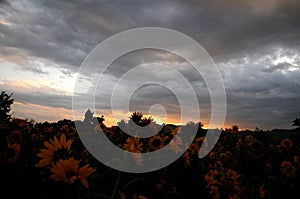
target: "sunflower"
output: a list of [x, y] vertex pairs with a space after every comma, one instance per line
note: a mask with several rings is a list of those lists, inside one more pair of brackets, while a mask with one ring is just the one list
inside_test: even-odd
[[[139, 195], [135, 193], [133, 195], [133, 199], [148, 199], [148, 198], [142, 195]], [[127, 199], [126, 195], [124, 195], [126, 194], [120, 191], [118, 191], [119, 195], [120, 198], [123, 199]]]
[[18, 158], [20, 151], [21, 147], [20, 149], [20, 144], [14, 143], [12, 143], [12, 144], [8, 142], [7, 145], [7, 150], [4, 154], [4, 162], [7, 164], [12, 164], [17, 163], [15, 162], [19, 159]]
[[173, 129], [171, 135], [172, 133], [172, 137], [176, 136], [180, 129], [180, 127], [175, 127], [177, 128]]
[[255, 138], [251, 135], [247, 135], [245, 139], [246, 139], [246, 142], [252, 142], [254, 139]]
[[142, 154], [140, 153], [131, 153], [132, 157], [134, 161], [137, 165], [142, 165], [143, 164], [142, 161], [143, 163]]
[[13, 143], [21, 143], [22, 139], [22, 135], [19, 130], [13, 130], [11, 133], [10, 138], [10, 142]]
[[7, 124], [3, 123], [0, 123], [0, 129], [4, 130], [8, 128]]
[[96, 169], [92, 168], [89, 164], [85, 164], [85, 165], [80, 167], [80, 161], [73, 158], [73, 157], [66, 160], [59, 160], [58, 162], [54, 163], [51, 169], [50, 169], [52, 173], [50, 177], [52, 179], [57, 181], [61, 181], [72, 184], [76, 182], [76, 181], [80, 181], [85, 188], [89, 188], [89, 186], [88, 182], [86, 178], [96, 171]]
[[181, 137], [177, 136], [176, 137], [172, 139], [172, 140], [169, 144], [171, 150], [177, 154], [178, 153], [182, 152], [183, 150], [183, 143]]
[[52, 161], [57, 161], [61, 159], [66, 159], [70, 157], [70, 153], [71, 149], [70, 148], [73, 141], [72, 139], [66, 140], [65, 134], [61, 134], [60, 139], [58, 139], [55, 135], [53, 140], [50, 140], [50, 142], [46, 141], [45, 140], [44, 144], [46, 148], [40, 150], [40, 153], [37, 154], [38, 157], [42, 158], [36, 166], [39, 167], [43, 167], [48, 165], [51, 164]]
[[231, 152], [229, 151], [225, 151], [225, 152], [220, 154], [221, 161], [222, 160], [225, 162], [229, 162], [231, 159]]
[[148, 142], [149, 146], [148, 150], [153, 151], [157, 150], [161, 148], [165, 145], [166, 137], [161, 136], [157, 134], [155, 134], [155, 135], [150, 138], [149, 138]]
[[235, 171], [234, 170], [229, 168], [228, 170], [227, 168], [226, 174], [227, 178], [231, 180], [235, 183], [237, 183], [237, 181], [240, 175]]
[[66, 133], [68, 130], [69, 129], [68, 125], [64, 125], [60, 128], [60, 132]]
[[217, 157], [216, 153], [212, 151], [209, 153], [209, 159], [215, 160]]
[[123, 143], [123, 148], [128, 151], [130, 152], [134, 152], [139, 153], [143, 150], [143, 145], [140, 141], [138, 137], [130, 137], [126, 139], [126, 143], [124, 145]]
[[300, 157], [296, 155], [295, 157], [294, 155], [294, 161], [298, 166], [299, 168], [300, 166]]
[[257, 140], [253, 140], [250, 144], [250, 146], [249, 144], [250, 148], [249, 153], [256, 158], [258, 158], [262, 157], [263, 153], [263, 146], [262, 142], [261, 142]]
[[297, 170], [295, 166], [289, 161], [283, 161], [281, 165], [281, 169], [284, 174], [286, 174], [287, 179], [288, 178], [292, 178], [295, 177], [296, 173], [296, 169]]
[[185, 166], [190, 166], [190, 165], [192, 161], [192, 159], [190, 154], [187, 150], [182, 156]]
[[259, 195], [261, 198], [265, 198], [266, 194], [267, 194], [267, 190], [265, 188], [263, 183], [261, 187], [260, 185], [259, 191], [258, 189]]
[[286, 138], [282, 140], [281, 139], [280, 147], [284, 148], [285, 149], [290, 149], [293, 145], [293, 143], [290, 139]]
[[220, 191], [219, 192], [219, 187], [214, 185], [210, 186], [210, 190], [209, 193], [214, 197], [212, 198], [217, 199], [221, 198]]
[[213, 185], [220, 185], [220, 183], [216, 178], [216, 176], [220, 173], [216, 170], [209, 170], [209, 172], [204, 176], [206, 177], [204, 177], [207, 183], [207, 188], [211, 187]]

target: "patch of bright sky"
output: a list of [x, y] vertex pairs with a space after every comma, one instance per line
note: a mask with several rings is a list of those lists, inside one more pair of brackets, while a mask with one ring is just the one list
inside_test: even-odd
[[0, 64], [1, 81], [4, 81], [8, 83], [20, 82], [24, 82], [28, 85], [33, 85], [36, 87], [43, 87], [43, 85], [47, 85], [47, 87], [51, 87], [59, 93], [67, 95], [72, 95], [74, 87], [76, 78], [76, 74], [65, 75], [59, 68], [55, 67], [47, 67], [41, 63], [39, 68], [46, 73], [44, 74], [39, 74], [24, 70], [19, 66], [15, 64], [10, 62], [2, 61]]
[[67, 110], [69, 109], [55, 107], [45, 106], [34, 104], [26, 104], [18, 102], [14, 102], [12, 106], [13, 112], [12, 110], [12, 115], [13, 117], [25, 119], [25, 118], [30, 119], [32, 119], [37, 122], [46, 122], [44, 121], [53, 122], [57, 122], [58, 120], [67, 119], [72, 119], [72, 114], [73, 114], [72, 110]]
[[279, 48], [275, 53], [276, 56], [273, 59], [272, 63], [276, 65], [281, 63], [285, 63], [285, 62], [290, 64], [294, 63], [298, 55], [298, 54], [294, 53], [296, 54], [291, 55], [291, 53], [287, 52], [285, 52], [285, 50], [281, 48]]
[[300, 70], [300, 65], [299, 67], [296, 63], [296, 59], [298, 55], [299, 54], [290, 55], [282, 50], [284, 49], [280, 49], [276, 52], [276, 56], [272, 62], [272, 63], [276, 65], [282, 63], [287, 63], [291, 65], [286, 69], [282, 69], [281, 72], [283, 74], [287, 74], [294, 71]]
[[0, 24], [3, 25], [9, 26], [12, 25], [11, 23], [5, 20], [1, 19], [0, 20]]

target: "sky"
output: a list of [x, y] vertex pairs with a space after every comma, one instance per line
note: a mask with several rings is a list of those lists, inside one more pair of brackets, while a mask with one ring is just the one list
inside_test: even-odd
[[[33, 119], [38, 122], [49, 121], [57, 121], [61, 119], [83, 119], [85, 110], [73, 110], [72, 101], [75, 86], [77, 81], [83, 82], [80, 94], [83, 100], [95, 83], [91, 81], [91, 74], [86, 74], [78, 80], [78, 72], [84, 60], [95, 47], [106, 39], [123, 31], [143, 27], [161, 27], [178, 31], [198, 41], [211, 57], [220, 71], [226, 92], [227, 108], [224, 128], [236, 124], [242, 129], [258, 129], [270, 130], [278, 128], [285, 129], [293, 128], [292, 121], [300, 115], [300, 0], [234, 0], [148, 1], [144, 0], [134, 1], [123, 0], [109, 1], [100, 1], [80, 0], [68, 1], [0, 0], [0, 89], [13, 94], [14, 102], [12, 109], [12, 116]], [[117, 122], [116, 118], [127, 119], [130, 112], [137, 111], [152, 115], [157, 122], [180, 123], [180, 105], [176, 96], [168, 88], [153, 84], [146, 85], [137, 89], [129, 101], [129, 112], [118, 102], [113, 116], [110, 104], [111, 97], [110, 92], [116, 82], [131, 69], [142, 64], [166, 64], [179, 71], [196, 90], [201, 116], [201, 122], [208, 127], [211, 112], [209, 92], [203, 80], [183, 58], [166, 51], [151, 49], [145, 49], [131, 52], [116, 59], [103, 75], [105, 80], [96, 94], [95, 115], [104, 115], [106, 124], [110, 126]], [[176, 85], [178, 92], [183, 92], [185, 88], [181, 87], [171, 71], [145, 70], [141, 77], [163, 78], [167, 85]], [[127, 96], [129, 87], [135, 85], [139, 79], [134, 77], [131, 81], [123, 82], [117, 94], [118, 100]], [[82, 112], [82, 118], [73, 118], [73, 111]], [[191, 104], [185, 111], [192, 111], [196, 108]]]

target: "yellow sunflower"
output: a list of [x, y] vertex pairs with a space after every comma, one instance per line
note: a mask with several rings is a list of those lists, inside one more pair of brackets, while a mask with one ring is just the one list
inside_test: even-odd
[[10, 138], [10, 142], [13, 143], [21, 143], [22, 139], [22, 135], [20, 131], [18, 130], [13, 130], [11, 133]]
[[217, 199], [221, 198], [221, 193], [220, 195], [219, 187], [214, 185], [210, 186], [210, 190], [209, 193], [214, 197], [212, 198]]
[[280, 147], [285, 148], [283, 149], [288, 149], [292, 148], [293, 144], [293, 143], [290, 139], [286, 138], [282, 140], [281, 139]]
[[169, 144], [171, 145], [169, 145], [171, 150], [176, 153], [179, 153], [183, 151], [183, 143], [181, 137], [175, 136], [177, 137], [173, 138], [171, 142]]
[[54, 164], [53, 165], [51, 169], [50, 169], [52, 173], [50, 177], [52, 179], [57, 181], [61, 181], [72, 184], [77, 181], [80, 181], [85, 188], [89, 188], [89, 186], [88, 182], [86, 178], [96, 171], [96, 169], [91, 167], [90, 166], [89, 164], [85, 164], [85, 165], [80, 167], [79, 163], [81, 162], [78, 160], [75, 160], [73, 157], [66, 160], [60, 160]]
[[161, 148], [165, 145], [166, 139], [166, 137], [161, 136], [157, 134], [155, 134], [155, 135], [148, 139], [148, 143], [149, 145], [148, 149], [149, 151], [153, 151], [157, 150]]
[[251, 135], [247, 135], [245, 139], [246, 139], [246, 142], [252, 142], [255, 138]]
[[201, 146], [202, 145], [196, 142], [196, 143], [193, 142], [190, 146], [189, 148], [192, 153], [199, 153]]
[[295, 166], [289, 161], [283, 161], [281, 165], [281, 169], [284, 174], [286, 174], [287, 179], [288, 178], [292, 178], [295, 177], [296, 173], [296, 169], [297, 170]]
[[177, 134], [180, 129], [180, 127], [176, 127], [176, 128], [172, 130], [172, 136], [173, 138], [176, 134], [177, 136]]
[[182, 157], [185, 165], [188, 166], [190, 166], [192, 159], [190, 154], [187, 150], [183, 155]]
[[60, 139], [58, 139], [55, 135], [53, 140], [50, 140], [50, 142], [46, 141], [45, 140], [44, 144], [46, 148], [40, 150], [40, 153], [37, 154], [38, 157], [42, 158], [36, 166], [39, 167], [43, 167], [48, 165], [51, 164], [52, 161], [56, 161], [61, 159], [65, 159], [69, 158], [71, 149], [70, 148], [73, 141], [72, 139], [66, 140], [65, 134], [61, 134]]
[[226, 175], [228, 179], [230, 179], [236, 184], [238, 179], [240, 175], [235, 171], [234, 170], [229, 168], [226, 172]]
[[15, 164], [18, 159], [19, 154], [21, 149], [20, 146], [20, 144], [14, 143], [9, 143], [8, 141], [7, 146], [7, 150], [4, 154], [4, 162], [7, 164]]
[[125, 144], [123, 144], [123, 148], [128, 151], [130, 152], [134, 152], [139, 153], [143, 150], [143, 145], [144, 144], [140, 143], [140, 141], [138, 137], [131, 137], [127, 138], [127, 139]]
[[216, 178], [216, 176], [220, 173], [216, 170], [209, 170], [209, 172], [205, 175], [205, 179], [207, 183], [207, 188], [211, 187], [213, 185], [219, 185], [220, 183]]

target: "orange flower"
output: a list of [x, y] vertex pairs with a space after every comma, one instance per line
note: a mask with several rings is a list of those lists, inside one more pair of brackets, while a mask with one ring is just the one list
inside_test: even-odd
[[69, 128], [68, 125], [63, 125], [60, 129], [60, 131], [66, 133], [67, 132]]
[[183, 151], [182, 147], [183, 145], [181, 137], [177, 136], [174, 137], [176, 138], [173, 138], [169, 144], [171, 150], [175, 152], [175, 153], [179, 153]]
[[263, 185], [259, 188], [258, 192], [259, 190], [259, 196], [262, 198], [264, 198], [267, 193], [267, 191], [264, 187], [264, 184], [261, 184]]
[[7, 129], [8, 125], [7, 127], [7, 124], [4, 123], [0, 123], [0, 129], [5, 130], [3, 129]]
[[199, 153], [200, 149], [200, 144], [196, 142], [195, 144], [194, 142], [190, 145], [189, 150], [190, 148], [191, 152], [195, 153]]
[[296, 173], [296, 167], [289, 161], [283, 161], [281, 165], [281, 169], [284, 174], [286, 174], [287, 179], [288, 178], [292, 178], [295, 177]]
[[[133, 199], [148, 199], [148, 198], [142, 195], [139, 195], [135, 193], [134, 192]], [[126, 195], [122, 192], [120, 191], [119, 190], [119, 195], [121, 199], [127, 199]]]
[[165, 143], [166, 139], [166, 137], [161, 136], [157, 134], [156, 133], [153, 137], [149, 138], [148, 142], [149, 146], [149, 150], [148, 148], [149, 151], [154, 151], [159, 149], [163, 147]]
[[284, 148], [285, 149], [290, 149], [293, 145], [293, 143], [290, 139], [286, 138], [282, 140], [281, 139], [280, 147]]
[[183, 155], [182, 157], [185, 165], [188, 166], [191, 164], [192, 159], [189, 152], [187, 150]]
[[228, 199], [241, 199], [239, 198], [241, 197], [236, 194], [232, 195], [234, 196], [229, 196]]
[[140, 153], [131, 153], [132, 157], [136, 164], [141, 165], [142, 165], [142, 160], [143, 162], [142, 158], [142, 154]]
[[172, 137], [176, 136], [178, 132], [180, 129], [180, 127], [176, 127], [175, 129], [172, 129], [172, 134], [171, 132], [172, 136]]
[[228, 178], [229, 179], [234, 180], [232, 181], [237, 182], [238, 177], [239, 179], [239, 174], [235, 171], [229, 168], [226, 172], [226, 174]]
[[214, 160], [215, 158], [216, 160], [216, 153], [212, 151], [209, 153], [209, 158]]
[[10, 142], [13, 143], [20, 143], [22, 140], [22, 135], [19, 130], [13, 130], [11, 133]]
[[140, 143], [140, 141], [138, 137], [131, 137], [127, 138], [125, 145], [124, 143], [123, 145], [124, 149], [125, 149], [130, 152], [134, 152], [138, 153], [142, 151], [143, 149], [143, 145], [144, 144]]
[[13, 164], [17, 161], [20, 151], [21, 147], [20, 149], [20, 144], [12, 143], [14, 144], [8, 143], [7, 144], [7, 150], [4, 155], [5, 159], [5, 163], [9, 164]]
[[41, 152], [36, 155], [41, 158], [42, 158], [36, 166], [39, 167], [43, 167], [48, 165], [52, 163], [51, 162], [56, 160], [69, 158], [70, 154], [70, 148], [73, 141], [74, 140], [69, 139], [67, 142], [65, 135], [66, 134], [61, 134], [60, 139], [58, 139], [55, 135], [53, 140], [50, 140], [50, 142], [46, 141], [44, 143], [46, 149], [42, 149], [39, 151]]
[[27, 124], [26, 120], [18, 118], [14, 118], [16, 119], [13, 119], [13, 121], [17, 126], [22, 127], [26, 126]]
[[208, 193], [212, 194], [214, 199], [218, 199], [221, 198], [220, 192], [218, 187], [214, 185], [213, 184], [210, 188], [210, 192]]
[[75, 160], [72, 156], [72, 158], [65, 160], [60, 160], [54, 164], [50, 170], [51, 170], [52, 174], [50, 178], [57, 181], [61, 181], [72, 184], [78, 180], [80, 181], [85, 188], [89, 188], [89, 186], [88, 182], [86, 178], [96, 171], [96, 169], [92, 168], [89, 164], [85, 164], [85, 165], [81, 167], [79, 166], [80, 160]]
[[165, 172], [161, 174], [163, 175], [162, 176], [160, 180], [156, 185], [157, 190], [160, 191], [167, 185], [167, 177]]
[[207, 186], [207, 187], [211, 187], [213, 185], [218, 184], [220, 183], [216, 180], [215, 176], [219, 174], [220, 173], [216, 170], [210, 170], [205, 176], [205, 180], [206, 180], [208, 185]]
[[246, 142], [250, 142], [254, 140], [254, 137], [251, 135], [247, 135], [246, 138]]
[[298, 164], [300, 163], [300, 157], [298, 156], [294, 156], [294, 162]]

